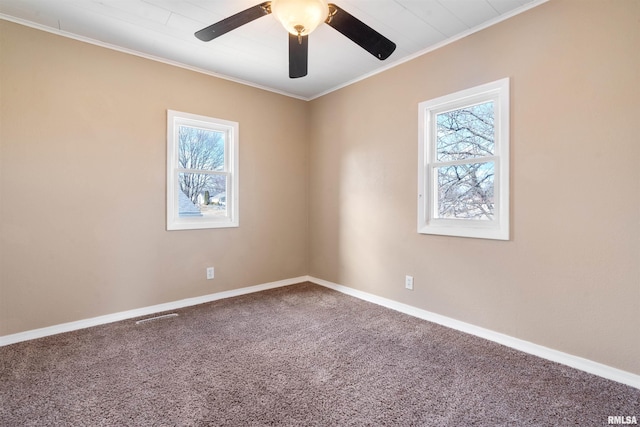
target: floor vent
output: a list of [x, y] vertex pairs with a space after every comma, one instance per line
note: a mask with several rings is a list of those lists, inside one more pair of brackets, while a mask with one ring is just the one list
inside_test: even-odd
[[170, 314], [162, 315], [154, 317], [144, 319], [136, 321], [136, 325], [148, 322], [167, 318], [176, 317], [179, 315], [176, 313], [172, 313]]

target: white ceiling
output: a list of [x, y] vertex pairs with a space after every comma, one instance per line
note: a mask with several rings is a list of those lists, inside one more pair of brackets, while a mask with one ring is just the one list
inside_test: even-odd
[[288, 37], [286, 31], [273, 15], [265, 16], [209, 42], [202, 42], [194, 37], [194, 32], [235, 13], [258, 4], [263, 0], [0, 0], [0, 18], [9, 20], [78, 39], [156, 59], [303, 99], [311, 99], [393, 66], [538, 5], [547, 0], [333, 0], [337, 5], [396, 43], [397, 49], [386, 61], [380, 61], [328, 25], [322, 25], [309, 36], [309, 74], [303, 78], [293, 79], [288, 78]]

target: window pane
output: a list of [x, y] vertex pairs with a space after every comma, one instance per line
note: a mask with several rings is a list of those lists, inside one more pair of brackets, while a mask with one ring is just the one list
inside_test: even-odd
[[492, 220], [494, 216], [494, 162], [486, 162], [484, 163], [477, 163], [447, 166], [436, 168], [438, 201], [435, 214], [437, 218], [459, 219]]
[[495, 137], [494, 126], [494, 101], [483, 103], [439, 114], [436, 115], [437, 129], [437, 143], [436, 148], [438, 161], [444, 161], [461, 160], [485, 156], [492, 156], [494, 152], [494, 141]]
[[178, 213], [180, 217], [198, 216], [213, 217], [223, 217], [227, 215], [227, 202], [226, 197], [227, 179], [226, 175], [216, 174], [204, 174], [178, 173], [179, 189], [178, 188], [179, 203], [179, 211]]
[[218, 171], [224, 170], [225, 154], [225, 136], [224, 132], [185, 126], [179, 126], [179, 148], [178, 146], [179, 163], [178, 168]]

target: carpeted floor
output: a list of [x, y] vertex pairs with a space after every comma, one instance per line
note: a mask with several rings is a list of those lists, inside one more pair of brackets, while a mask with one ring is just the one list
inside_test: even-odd
[[0, 348], [0, 426], [262, 426], [606, 426], [609, 416], [640, 416], [640, 390], [623, 385], [531, 356], [485, 340], [374, 305], [310, 283], [305, 283], [177, 310], [178, 316], [138, 324], [130, 320], [21, 343]]

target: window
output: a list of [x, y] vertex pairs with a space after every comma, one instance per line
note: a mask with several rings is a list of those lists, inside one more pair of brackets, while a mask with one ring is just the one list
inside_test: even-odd
[[419, 160], [418, 233], [505, 240], [509, 240], [509, 78], [497, 81], [424, 102], [419, 104]]
[[229, 121], [168, 110], [167, 117], [167, 230], [171, 230], [234, 227], [238, 227], [238, 123]]

